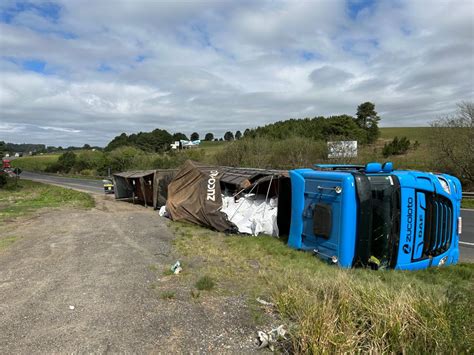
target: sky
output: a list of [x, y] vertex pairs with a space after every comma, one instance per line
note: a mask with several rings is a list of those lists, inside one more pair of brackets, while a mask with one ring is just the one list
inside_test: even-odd
[[196, 130], [202, 137], [209, 131], [219, 138], [227, 131], [243, 130], [284, 119], [345, 114], [354, 115], [359, 104], [369, 100], [374, 103], [384, 126], [427, 126], [430, 121], [453, 112], [460, 101], [474, 101], [474, 1], [423, 0], [419, 1], [329, 0], [298, 1], [271, 0], [209, 1], [95, 0], [21, 1], [1, 0], [0, 5], [0, 140], [65, 146], [86, 144], [104, 146], [116, 135], [160, 128], [189, 135]]

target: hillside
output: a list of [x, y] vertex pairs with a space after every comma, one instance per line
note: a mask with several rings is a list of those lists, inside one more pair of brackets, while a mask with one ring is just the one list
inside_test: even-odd
[[380, 138], [384, 140], [393, 139], [395, 136], [400, 137], [406, 136], [409, 140], [414, 141], [418, 140], [420, 143], [427, 142], [429, 139], [432, 128], [430, 127], [384, 127], [380, 129], [381, 134]]

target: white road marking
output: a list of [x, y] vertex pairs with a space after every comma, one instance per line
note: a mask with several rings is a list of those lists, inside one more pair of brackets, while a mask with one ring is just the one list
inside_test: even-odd
[[467, 245], [471, 246], [474, 246], [474, 243], [466, 242], [459, 241], [459, 244]]

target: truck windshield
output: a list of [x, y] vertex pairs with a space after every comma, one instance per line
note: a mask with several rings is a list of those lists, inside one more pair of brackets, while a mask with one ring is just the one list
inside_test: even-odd
[[393, 266], [398, 248], [400, 219], [400, 191], [397, 177], [392, 176], [368, 176], [371, 185], [372, 201], [372, 223], [369, 254], [372, 258], [372, 262], [381, 268]]

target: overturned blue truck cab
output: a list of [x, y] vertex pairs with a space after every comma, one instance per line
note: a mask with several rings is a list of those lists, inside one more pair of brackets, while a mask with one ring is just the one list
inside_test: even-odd
[[391, 163], [370, 163], [366, 165], [317, 165], [312, 169], [298, 169], [290, 171], [292, 200], [291, 221], [288, 243], [293, 248], [312, 251], [321, 258], [345, 268], [358, 267], [370, 267], [376, 269], [396, 269], [413, 270], [458, 263], [459, 255], [459, 238], [462, 222], [460, 215], [460, 207], [462, 196], [461, 185], [458, 179], [446, 174], [437, 174], [415, 171], [394, 170]]

